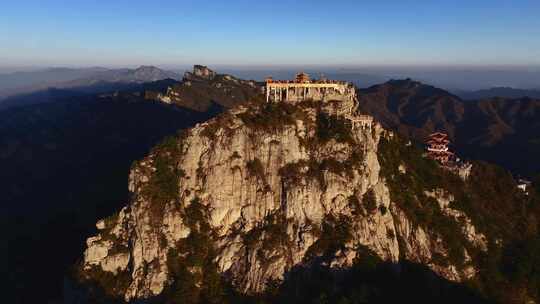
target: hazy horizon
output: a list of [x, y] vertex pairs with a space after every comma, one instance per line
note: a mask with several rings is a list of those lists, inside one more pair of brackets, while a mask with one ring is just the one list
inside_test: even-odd
[[38, 71], [49, 68], [135, 68], [142, 65], [149, 65], [181, 73], [196, 64], [206, 65], [219, 72], [232, 74], [240, 77], [260, 80], [269, 75], [281, 78], [290, 77], [295, 72], [304, 71], [316, 74], [323, 73], [341, 80], [350, 80], [363, 87], [393, 78], [411, 78], [450, 90], [472, 90], [503, 86], [528, 89], [540, 89], [540, 38], [540, 19], [536, 16], [540, 9], [540, 1], [455, 1], [451, 3], [430, 1], [367, 3], [349, 0], [332, 3], [316, 0], [257, 2], [242, 0], [222, 2], [180, 1], [164, 0], [158, 4], [140, 0], [77, 2], [50, 0], [45, 5], [39, 0], [4, 3], [0, 16], [0, 75], [21, 71]]
[[71, 64], [67, 63], [23, 65], [15, 64], [0, 64], [0, 73], [9, 73], [36, 70], [40, 70], [58, 68], [81, 69], [96, 68], [115, 69], [126, 68], [134, 69], [143, 66], [154, 66], [162, 69], [169, 70], [190, 69], [195, 65], [204, 65], [213, 68], [244, 70], [260, 70], [264, 69], [269, 70], [303, 68], [318, 68], [348, 70], [357, 70], [361, 69], [374, 70], [412, 69], [423, 70], [434, 70], [438, 69], [451, 70], [534, 70], [532, 71], [540, 70], [540, 64], [517, 65], [507, 64], [494, 64], [484, 65], [462, 64], [439, 64], [441, 65], [433, 64], [335, 64], [331, 65], [325, 64], [282, 64], [278, 63], [270, 64], [228, 64], [208, 62], [199, 62], [195, 61], [191, 62], [178, 64], [154, 64], [150, 62], [144, 63], [120, 64]]
[[4, 2], [0, 16], [0, 66], [116, 66], [152, 65], [163, 66], [188, 65], [192, 63], [252, 66], [283, 65], [313, 65], [470, 66], [519, 66], [540, 65], [540, 39], [531, 39], [540, 36], [540, 21], [537, 17], [540, 6], [539, 1], [455, 1], [451, 3], [429, 1], [369, 3], [354, 1], [342, 1], [330, 4], [326, 1], [292, 1], [256, 2], [243, 0], [226, 2], [164, 1], [158, 5], [145, 1], [117, 1], [69, 2], [51, 0], [45, 5], [40, 1]]
[[[291, 79], [296, 72], [305, 71], [316, 77], [320, 74], [336, 79], [350, 81], [363, 88], [382, 83], [391, 79], [399, 79], [410, 78], [451, 91], [470, 91], [486, 89], [497, 87], [510, 87], [520, 89], [527, 89], [540, 90], [540, 66], [457, 66], [441, 66], [383, 65], [283, 65], [276, 64], [272, 65], [243, 65], [209, 64], [208, 66], [220, 73], [225, 73], [246, 79], [262, 80], [269, 75], [281, 79]], [[127, 68], [135, 69], [140, 65], [113, 66], [99, 65], [90, 67], [65, 65], [59, 66], [43, 67], [39, 66], [31, 67], [13, 67], [6, 69], [0, 66], [0, 76], [18, 75], [18, 72], [44, 72], [55, 69], [66, 69], [81, 70], [96, 68], [112, 69]], [[192, 64], [174, 65], [155, 65], [159, 68], [180, 73], [190, 70], [194, 64], [201, 64], [199, 61]]]

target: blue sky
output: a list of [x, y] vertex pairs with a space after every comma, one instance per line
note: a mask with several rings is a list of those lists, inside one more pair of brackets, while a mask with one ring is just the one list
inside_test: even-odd
[[428, 65], [540, 65], [540, 1], [485, 1], [481, 0], [439, 1], [403, 1], [205, 1], [95, 0], [91, 1], [27, 0], [12, 1], [4, 0], [0, 7], [0, 65], [132, 66], [142, 64], [169, 65], [210, 64], [249, 65]]

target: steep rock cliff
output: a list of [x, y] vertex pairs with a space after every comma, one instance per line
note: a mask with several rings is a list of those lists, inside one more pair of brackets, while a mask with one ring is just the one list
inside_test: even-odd
[[326, 103], [304, 102], [295, 105], [255, 103], [235, 108], [214, 119], [196, 126], [177, 138], [170, 139], [154, 149], [147, 157], [133, 165], [129, 179], [129, 188], [133, 198], [119, 213], [97, 223], [98, 234], [88, 239], [81, 274], [82, 280], [95, 282], [108, 290], [108, 294], [128, 300], [153, 297], [189, 276], [195, 288], [205, 288], [213, 278], [205, 273], [212, 267], [242, 293], [253, 294], [263, 292], [269, 283], [282, 280], [285, 274], [295, 266], [317, 263], [337, 269], [350, 267], [361, 250], [371, 250], [383, 260], [396, 263], [404, 259], [426, 265], [441, 276], [453, 281], [461, 281], [474, 277], [477, 271], [471, 257], [473, 252], [487, 250], [485, 237], [472, 223], [466, 213], [452, 208], [453, 196], [448, 190], [432, 185], [417, 188], [411, 197], [457, 232], [453, 237], [445, 230], [428, 226], [413, 213], [423, 211], [409, 209], [396, 187], [398, 178], [406, 179], [417, 169], [411, 164], [390, 158], [390, 145], [404, 145], [377, 123], [362, 126], [351, 122], [360, 118], [356, 110], [356, 100]]

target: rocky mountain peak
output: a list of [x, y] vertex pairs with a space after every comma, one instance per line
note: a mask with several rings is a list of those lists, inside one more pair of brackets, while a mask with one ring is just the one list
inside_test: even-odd
[[186, 72], [184, 76], [185, 79], [190, 80], [196, 79], [199, 78], [199, 79], [212, 80], [217, 74], [206, 66], [200, 65], [194, 65], [193, 70], [192, 72]]
[[[479, 231], [465, 212], [451, 207], [459, 194], [434, 185], [410, 191], [412, 201], [402, 200], [399, 187], [413, 182], [405, 177], [425, 160], [413, 158], [415, 162], [401, 161], [398, 153], [413, 153], [414, 149], [400, 142], [393, 133], [385, 130], [377, 123], [364, 124], [354, 123], [366, 118], [358, 113], [356, 99], [332, 102], [268, 103], [256, 99], [247, 105], [235, 107], [214, 119], [196, 126], [178, 137], [166, 140], [142, 160], [133, 164], [128, 184], [133, 199], [117, 214], [97, 223], [98, 234], [88, 239], [78, 279], [84, 282], [92, 282], [104, 288], [109, 295], [130, 300], [172, 295], [176, 289], [189, 288], [208, 295], [213, 276], [223, 277], [238, 293], [255, 295], [262, 293], [274, 282], [282, 282], [292, 269], [320, 265], [332, 269], [348, 268], [368, 253], [390, 263], [398, 263], [403, 259], [426, 265], [436, 273], [449, 280], [461, 281], [473, 278], [477, 271], [472, 262], [475, 253], [487, 250], [486, 236]], [[439, 230], [416, 216], [422, 205], [438, 218], [447, 221], [451, 231], [460, 237], [449, 239], [448, 228]], [[438, 174], [447, 174], [432, 167]], [[115, 284], [107, 284], [113, 277]]]
[[154, 66], [141, 66], [132, 71], [132, 73], [134, 78], [143, 81], [147, 82], [152, 81], [156, 81], [169, 78], [174, 79], [178, 78], [178, 75], [176, 73], [165, 71]]
[[248, 101], [261, 93], [261, 87], [253, 81], [242, 80], [227, 74], [219, 74], [204, 66], [195, 65], [192, 72], [186, 72], [182, 82], [169, 87], [165, 92], [158, 92], [152, 91], [146, 92], [146, 98], [169, 104], [185, 107], [194, 110], [202, 112], [208, 111], [213, 106], [217, 106], [226, 108], [230, 108]]
[[433, 86], [410, 78], [404, 79], [394, 79], [390, 80], [385, 83], [368, 88], [366, 91], [374, 91], [383, 89], [393, 91], [398, 91], [405, 95], [411, 95], [431, 96], [450, 97], [459, 100], [459, 98], [447, 91]]
[[144, 65], [137, 67], [134, 71], [134, 73], [159, 73], [164, 71], [154, 66], [151, 66]]

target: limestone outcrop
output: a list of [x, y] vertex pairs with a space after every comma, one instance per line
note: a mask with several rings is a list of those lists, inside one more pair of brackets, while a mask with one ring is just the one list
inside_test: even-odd
[[188, 72], [184, 75], [186, 79], [191, 79], [195, 77], [197, 77], [210, 80], [212, 79], [216, 76], [216, 72], [210, 69], [206, 66], [200, 65], [195, 65], [193, 69], [193, 72]]
[[[369, 126], [350, 123], [357, 115], [357, 100], [321, 103], [308, 101], [293, 105], [257, 103], [235, 107], [214, 119], [198, 125], [175, 139], [164, 142], [143, 159], [134, 164], [129, 177], [129, 189], [133, 198], [119, 213], [97, 223], [98, 234], [88, 239], [81, 272], [91, 281], [97, 271], [120, 276], [127, 282], [113, 292], [127, 300], [146, 298], [161, 294], [174, 280], [174, 261], [190, 255], [190, 239], [196, 235], [207, 241], [215, 255], [213, 259], [220, 274], [227, 278], [238, 291], [250, 294], [263, 292], [268, 282], [283, 279], [284, 275], [295, 266], [319, 262], [334, 268], [351, 267], [360, 248], [368, 248], [384, 260], [396, 263], [405, 259], [424, 264], [440, 275], [451, 280], [460, 281], [474, 276], [476, 272], [466, 248], [461, 249], [466, 261], [461, 265], [455, 265], [449, 257], [448, 243], [443, 234], [415, 222], [402, 207], [394, 202], [386, 177], [382, 174], [379, 149], [381, 140], [390, 140], [394, 135], [375, 122]], [[452, 197], [439, 190], [426, 189], [424, 196], [439, 202], [437, 207], [452, 221], [463, 223], [463, 238], [480, 250], [485, 250], [485, 237], [477, 231], [465, 214], [451, 208]], [[331, 228], [344, 227], [342, 234], [331, 239], [340, 244], [335, 251], [325, 241]], [[398, 174], [407, 174], [415, 169], [399, 165]], [[188, 271], [193, 275], [202, 271], [199, 266], [189, 266]]]

